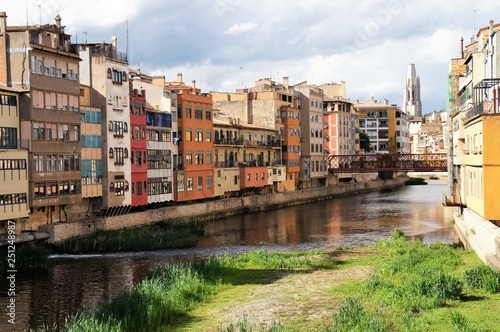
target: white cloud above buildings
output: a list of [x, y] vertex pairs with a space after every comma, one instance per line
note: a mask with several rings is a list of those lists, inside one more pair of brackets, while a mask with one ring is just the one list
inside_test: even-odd
[[59, 14], [73, 42], [110, 42], [112, 36], [117, 36], [120, 50], [125, 51], [128, 45], [132, 69], [139, 66], [144, 73], [165, 75], [168, 80], [175, 80], [177, 72], [182, 72], [187, 83], [194, 79], [203, 91], [233, 91], [237, 88], [253, 85], [256, 80], [266, 77], [279, 81], [287, 75], [291, 84], [307, 81], [313, 84], [346, 81], [348, 97], [352, 100], [374, 98], [401, 105], [403, 85], [409, 63], [414, 63], [421, 80], [423, 109], [424, 114], [445, 108], [448, 65], [451, 58], [459, 56], [461, 36], [467, 44], [480, 27], [487, 26], [490, 19], [500, 21], [494, 14], [500, 12], [500, 2], [493, 0], [472, 0], [453, 2], [446, 0], [425, 0], [415, 1], [393, 0], [375, 0], [359, 2], [348, 0], [290, 0], [286, 1], [242, 0], [199, 0], [188, 2], [157, 0], [90, 0], [84, 1], [62, 0], [25, 0], [0, 3], [0, 11], [7, 12], [9, 25], [41, 24], [54, 23], [54, 17]]

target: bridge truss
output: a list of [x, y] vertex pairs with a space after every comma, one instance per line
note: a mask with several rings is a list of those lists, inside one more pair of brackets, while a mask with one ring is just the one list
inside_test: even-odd
[[418, 171], [422, 172], [443, 171], [447, 171], [447, 155], [444, 153], [433, 153], [429, 154], [376, 154], [354, 155], [328, 155], [329, 172], [340, 173], [370, 172], [387, 171]]

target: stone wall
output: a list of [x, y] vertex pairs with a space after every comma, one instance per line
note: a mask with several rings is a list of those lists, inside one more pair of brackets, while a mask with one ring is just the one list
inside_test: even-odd
[[289, 192], [255, 195], [216, 200], [200, 203], [190, 203], [118, 216], [97, 218], [81, 221], [48, 224], [40, 226], [39, 230], [52, 234], [51, 241], [55, 242], [62, 241], [72, 236], [87, 235], [98, 229], [111, 230], [141, 226], [161, 221], [174, 222], [180, 222], [192, 220], [209, 220], [232, 215], [280, 208], [315, 201], [369, 192], [384, 189], [401, 187], [408, 178], [402, 177], [396, 179], [381, 181], [382, 180], [342, 184], [334, 186], [305, 189]]

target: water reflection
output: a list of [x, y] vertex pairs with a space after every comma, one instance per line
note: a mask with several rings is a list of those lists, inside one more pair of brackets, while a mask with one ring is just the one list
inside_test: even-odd
[[[225, 252], [240, 252], [261, 247], [266, 247], [275, 250], [312, 249], [332, 247], [344, 247], [371, 244], [388, 237], [398, 227], [407, 235], [428, 242], [458, 243], [452, 222], [452, 211], [441, 206], [441, 196], [446, 187], [444, 181], [431, 181], [428, 186], [411, 186], [388, 192], [379, 192], [312, 203], [273, 211], [235, 216], [209, 222], [197, 248], [134, 253], [123, 253], [108, 255], [58, 256], [51, 259], [47, 273], [27, 276], [18, 276], [16, 302], [17, 331], [27, 328], [34, 328], [43, 324], [63, 323], [66, 316], [74, 313], [82, 307], [94, 307], [98, 302], [111, 298], [138, 281], [146, 270], [153, 265]], [[5, 281], [0, 281], [1, 290], [0, 307], [6, 308], [8, 301]], [[10, 331], [12, 327], [3, 318], [0, 322], [0, 331]]]

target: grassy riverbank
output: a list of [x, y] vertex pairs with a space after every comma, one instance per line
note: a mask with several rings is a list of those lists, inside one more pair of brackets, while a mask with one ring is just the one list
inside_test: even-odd
[[253, 251], [235, 257], [224, 255], [192, 263], [158, 267], [149, 272], [141, 282], [128, 291], [93, 310], [86, 311], [68, 320], [65, 329], [69, 331], [326, 331], [494, 331], [500, 324], [500, 318], [497, 314], [500, 297], [500, 273], [483, 265], [474, 253], [442, 244], [425, 245], [420, 242], [407, 242], [401, 232], [395, 232], [391, 239], [369, 247], [305, 252], [272, 253], [264, 250]]

